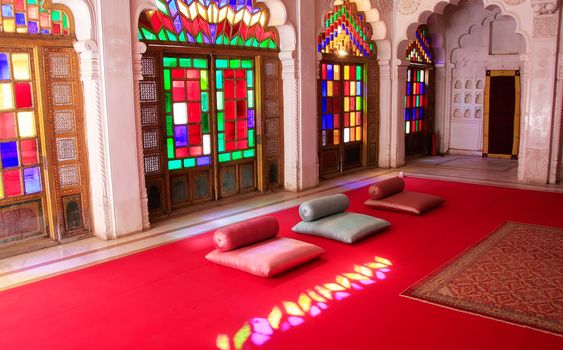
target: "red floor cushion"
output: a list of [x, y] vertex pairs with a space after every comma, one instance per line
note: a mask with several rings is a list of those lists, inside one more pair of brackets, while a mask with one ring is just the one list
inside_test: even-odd
[[384, 198], [375, 200], [370, 199], [363, 203], [372, 208], [399, 212], [419, 215], [429, 210], [439, 206], [444, 202], [444, 199], [438, 196], [417, 192], [404, 191]]
[[324, 253], [324, 249], [312, 244], [288, 238], [277, 237], [272, 239], [237, 249], [225, 252], [215, 250], [206, 255], [206, 259], [215, 263], [247, 272], [258, 276], [267, 277], [272, 277], [307, 262], [317, 258]]
[[214, 233], [213, 238], [217, 250], [224, 252], [239, 248], [248, 245], [276, 237], [279, 231], [279, 225], [277, 219], [271, 216], [264, 216], [233, 224], [219, 229]]
[[384, 198], [394, 194], [400, 193], [404, 190], [405, 184], [403, 179], [399, 177], [392, 177], [384, 180], [380, 180], [371, 185], [368, 190], [370, 199], [375, 200]]

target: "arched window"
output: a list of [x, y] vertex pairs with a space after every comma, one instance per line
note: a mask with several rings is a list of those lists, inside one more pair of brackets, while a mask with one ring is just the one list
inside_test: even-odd
[[81, 91], [76, 53], [72, 47], [74, 39], [73, 22], [70, 11], [61, 5], [52, 5], [50, 1], [26, 0], [2, 1], [0, 16], [0, 247], [32, 239], [32, 244], [45, 245], [42, 238], [65, 239], [89, 232], [87, 171], [85, 154]]
[[267, 26], [269, 15], [267, 8], [250, 0], [178, 0], [166, 1], [157, 0], [157, 10], [145, 11], [139, 21], [139, 38], [149, 46], [142, 60], [144, 80], [140, 83], [146, 180], [149, 196], [151, 218], [167, 215], [174, 210], [198, 203], [280, 186], [283, 182], [281, 176], [281, 95], [278, 52], [279, 41], [276, 30]]
[[323, 54], [319, 91], [319, 144], [320, 176], [325, 177], [340, 173], [346, 170], [376, 163], [377, 132], [377, 66], [375, 62], [376, 50], [375, 44], [371, 39], [372, 35], [371, 28], [366, 22], [364, 14], [357, 11], [356, 5], [346, 0], [341, 5], [337, 5], [325, 17], [324, 25], [325, 29], [318, 37], [318, 51]]
[[433, 118], [432, 114], [433, 110], [433, 88], [434, 60], [428, 28], [424, 25], [420, 25], [416, 32], [416, 39], [410, 42], [406, 51], [406, 59], [410, 64], [407, 69], [406, 85], [405, 106], [404, 118], [405, 118], [405, 142], [406, 156], [410, 155], [428, 152], [430, 151], [429, 139], [433, 129]]

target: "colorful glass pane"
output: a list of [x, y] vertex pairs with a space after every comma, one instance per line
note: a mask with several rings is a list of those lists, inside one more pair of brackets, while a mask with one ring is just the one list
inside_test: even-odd
[[431, 47], [431, 41], [427, 26], [422, 25], [417, 28], [416, 34], [416, 39], [410, 42], [407, 48], [406, 53], [406, 59], [411, 62], [427, 64], [434, 64], [434, 60], [433, 51]]
[[376, 53], [376, 48], [375, 43], [371, 40], [372, 36], [372, 30], [370, 25], [366, 22], [364, 14], [357, 11], [356, 5], [347, 0], [343, 0], [342, 4], [334, 6], [333, 10], [325, 16], [324, 25], [324, 30], [318, 37], [318, 51], [327, 54], [352, 55], [362, 57], [374, 57]]
[[38, 34], [60, 36], [71, 36], [70, 24], [68, 15], [64, 11], [56, 10], [51, 10], [43, 8], [44, 0], [4, 0], [2, 6], [0, 17], [0, 32], [9, 33], [34, 34]]
[[221, 78], [216, 80], [215, 85], [217, 91], [218, 111], [217, 117], [218, 133], [217, 137], [219, 156], [219, 162], [224, 162], [246, 158], [253, 158], [255, 154], [255, 118], [253, 81], [247, 77], [254, 76], [252, 60], [246, 60], [232, 59], [217, 59], [215, 63], [217, 70], [216, 77]]
[[424, 131], [426, 120], [425, 116], [428, 105], [428, 97], [425, 76], [426, 78], [426, 73], [424, 69], [409, 67], [407, 71], [407, 75], [405, 99], [405, 134], [419, 133]]
[[[141, 40], [156, 41], [181, 42], [197, 44], [235, 46], [262, 49], [277, 49], [279, 44], [277, 35], [275, 31], [267, 27], [269, 14], [261, 7], [255, 5], [253, 0], [156, 0], [157, 10], [144, 11], [139, 22], [139, 36]], [[194, 63], [195, 68], [200, 68]]]
[[210, 166], [211, 142], [209, 119], [209, 112], [208, 61], [204, 59], [191, 59], [168, 57], [163, 58], [165, 85], [164, 83], [165, 94], [172, 95], [172, 115], [167, 118], [167, 144], [168, 166], [169, 170], [175, 170], [197, 166]]

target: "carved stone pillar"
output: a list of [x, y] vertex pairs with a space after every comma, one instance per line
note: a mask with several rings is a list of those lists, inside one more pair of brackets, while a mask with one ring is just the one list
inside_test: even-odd
[[380, 60], [378, 61], [380, 72], [380, 124], [379, 147], [379, 162], [378, 167], [387, 168], [391, 167], [391, 135], [392, 113], [392, 103], [391, 97], [392, 93], [391, 66], [389, 60]]
[[114, 225], [111, 204], [109, 197], [109, 179], [107, 167], [107, 142], [106, 125], [102, 110], [99, 57], [97, 44], [92, 40], [77, 41], [74, 46], [80, 57], [81, 78], [83, 86], [86, 122], [87, 145], [89, 156], [91, 209], [93, 226], [93, 234], [102, 239], [107, 240], [116, 238], [113, 229]]
[[405, 83], [407, 75], [407, 66], [402, 64], [402, 60], [396, 59], [395, 64], [392, 68], [392, 82], [393, 90], [395, 95], [392, 99], [391, 141], [390, 159], [391, 167], [399, 167], [405, 165], [405, 131], [404, 108], [404, 103], [406, 91], [405, 87]]
[[562, 139], [563, 117], [563, 52], [559, 52], [558, 57], [556, 92], [556, 99], [555, 103], [552, 141], [552, 149], [550, 162], [549, 183], [554, 184], [558, 181], [561, 175], [560, 172]]
[[289, 191], [296, 192], [300, 190], [300, 149], [301, 145], [300, 138], [300, 127], [299, 86], [297, 78], [297, 66], [293, 51], [282, 51], [279, 55], [282, 65], [283, 94], [284, 114], [284, 143], [285, 147], [284, 154], [284, 173], [285, 189]]
[[557, 1], [540, 1], [534, 0], [531, 5], [534, 11], [533, 30], [533, 38], [530, 42], [531, 46], [529, 51], [531, 55], [530, 59], [529, 102], [527, 109], [528, 113], [524, 117], [523, 144], [525, 148], [519, 171], [520, 179], [526, 182], [544, 184], [548, 182], [550, 171], [550, 162], [552, 150], [551, 144], [554, 118], [554, 103], [557, 48], [557, 36], [559, 29], [559, 15]]
[[135, 129], [137, 141], [137, 155], [138, 165], [139, 189], [141, 200], [142, 221], [143, 229], [145, 230], [150, 229], [147, 194], [145, 182], [144, 157], [143, 154], [143, 143], [142, 126], [140, 100], [140, 94], [139, 81], [143, 80], [141, 59], [147, 48], [145, 44], [141, 42], [136, 42], [134, 46], [133, 59], [133, 69], [135, 105]]

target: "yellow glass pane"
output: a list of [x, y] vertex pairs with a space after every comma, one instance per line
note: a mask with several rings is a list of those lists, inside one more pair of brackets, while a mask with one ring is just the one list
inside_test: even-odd
[[357, 127], [356, 130], [356, 141], [360, 141], [362, 138], [362, 129], [361, 127]]
[[334, 80], [340, 80], [340, 66], [338, 65], [334, 65]]
[[349, 97], [345, 97], [344, 100], [344, 110], [345, 112], [349, 112]]
[[10, 83], [4, 83], [0, 84], [0, 110], [5, 110], [14, 108], [14, 102], [12, 88]]
[[338, 145], [340, 142], [340, 134], [338, 129], [335, 129], [334, 132], [334, 140], [333, 144], [336, 145]]
[[17, 117], [18, 121], [18, 125], [19, 135], [21, 138], [34, 137], [36, 136], [36, 133], [34, 113], [30, 111], [24, 112], [18, 112]]
[[327, 92], [329, 97], [332, 97], [333, 95], [333, 83], [332, 81], [328, 81], [327, 84]]
[[355, 96], [356, 94], [356, 86], [355, 82], [351, 82], [350, 87], [350, 96]]
[[352, 126], [356, 125], [356, 121], [355, 114], [357, 114], [353, 112], [351, 113], [350, 114], [350, 125]]
[[29, 54], [25, 53], [13, 53], [12, 56], [12, 62], [14, 73], [14, 80], [30, 80], [30, 65]]
[[19, 27], [16, 29], [17, 33], [27, 33], [27, 27]]
[[4, 19], [3, 22], [3, 26], [4, 32], [12, 33], [16, 31], [15, 20], [13, 19]]
[[350, 80], [349, 71], [349, 66], [347, 65], [345, 66], [344, 67], [344, 80]]
[[2, 177], [3, 179], [1, 171], [0, 174], [0, 199], [3, 198], [4, 198], [4, 191]]

